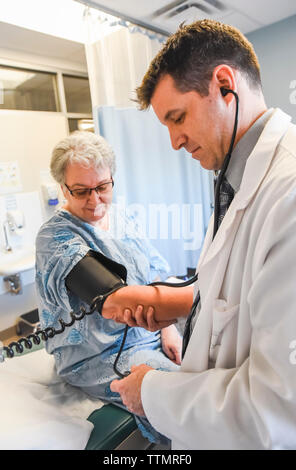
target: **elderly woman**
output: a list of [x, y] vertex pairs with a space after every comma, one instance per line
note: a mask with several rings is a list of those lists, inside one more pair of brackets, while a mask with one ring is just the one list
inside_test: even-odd
[[[82, 306], [88, 309], [87, 305], [75, 295], [66, 289], [65, 278], [73, 268], [86, 254], [90, 249], [101, 253], [127, 267], [127, 284], [145, 284], [151, 282], [157, 277], [166, 275], [169, 269], [168, 264], [151, 244], [137, 234], [135, 221], [130, 217], [115, 210], [115, 205], [111, 204], [114, 181], [115, 161], [113, 152], [106, 141], [101, 137], [88, 132], [75, 132], [57, 144], [52, 153], [51, 170], [52, 176], [61, 186], [66, 202], [62, 209], [58, 210], [41, 228], [37, 236], [36, 281], [41, 324], [43, 328], [50, 326], [60, 329], [58, 320], [62, 319], [66, 322], [70, 321], [69, 311], [78, 311]], [[123, 406], [118, 394], [110, 391], [110, 384], [116, 377], [113, 371], [113, 365], [122, 341], [124, 326], [104, 318], [96, 312], [76, 322], [62, 333], [46, 341], [47, 352], [54, 355], [58, 374], [67, 382], [82, 389], [91, 396]], [[130, 370], [131, 366], [145, 363], [156, 369], [177, 370], [180, 362], [181, 339], [173, 324], [159, 332], [150, 332], [140, 328], [130, 328], [117, 367], [122, 371]], [[155, 442], [162, 442], [161, 438], [146, 420], [136, 417], [137, 424], [145, 436]]]

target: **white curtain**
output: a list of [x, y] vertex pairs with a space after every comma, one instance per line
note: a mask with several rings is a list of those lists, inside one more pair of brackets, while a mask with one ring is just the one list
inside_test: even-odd
[[135, 96], [134, 90], [140, 83], [152, 59], [161, 47], [161, 42], [139, 33], [132, 33], [126, 28], [122, 27], [107, 36], [103, 36], [102, 25], [88, 18], [88, 39], [86, 50], [96, 132], [104, 136], [114, 149], [117, 161], [117, 171], [115, 177], [115, 201], [137, 216], [141, 223], [143, 236], [147, 236], [168, 261], [173, 275], [186, 275], [188, 267], [195, 269], [211, 212], [212, 194], [212, 175], [206, 171], [183, 150], [177, 152], [172, 150], [167, 129], [159, 123], [152, 110], [144, 112], [138, 111], [135, 104], [132, 100]]
[[138, 32], [131, 33], [129, 29], [115, 21], [113, 27], [111, 19], [104, 21], [104, 17], [95, 16], [90, 10], [86, 10], [85, 17], [87, 42], [86, 40], [86, 53], [92, 100], [93, 107], [108, 105], [120, 107], [126, 107], [135, 106], [133, 100], [135, 97], [134, 89], [140, 84], [144, 74], [153, 58], [161, 47], [161, 43], [156, 39], [151, 39], [147, 36]]

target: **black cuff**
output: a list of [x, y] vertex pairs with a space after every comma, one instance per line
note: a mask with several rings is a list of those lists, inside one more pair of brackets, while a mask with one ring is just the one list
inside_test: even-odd
[[96, 309], [101, 312], [104, 302], [109, 295], [122, 287], [126, 286], [127, 269], [122, 265], [117, 263], [101, 254], [101, 253], [90, 250], [83, 259], [78, 262], [67, 276], [65, 280], [65, 284], [68, 289], [86, 303], [90, 305], [97, 299], [97, 305]]

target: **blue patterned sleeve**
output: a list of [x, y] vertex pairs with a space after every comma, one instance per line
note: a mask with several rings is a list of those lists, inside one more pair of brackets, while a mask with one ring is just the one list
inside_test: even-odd
[[73, 268], [85, 255], [89, 250], [89, 248], [80, 236], [65, 228], [54, 227], [45, 225], [40, 231], [37, 237], [36, 244], [36, 276], [40, 293], [45, 302], [49, 305], [57, 305], [67, 308], [69, 307], [68, 296], [65, 284], [65, 278]]
[[[78, 308], [77, 302], [74, 296], [69, 295], [65, 283], [65, 279], [74, 266], [85, 256], [89, 248], [83, 239], [76, 233], [64, 226], [53, 223], [46, 223], [40, 230], [36, 240], [36, 287], [40, 319], [42, 328], [52, 326], [57, 329], [61, 329], [58, 320], [62, 319], [68, 322], [70, 318], [69, 312]], [[51, 353], [65, 342], [65, 334], [58, 335], [46, 343], [47, 350]], [[67, 334], [72, 333], [68, 330]], [[83, 327], [83, 321], [80, 327]]]

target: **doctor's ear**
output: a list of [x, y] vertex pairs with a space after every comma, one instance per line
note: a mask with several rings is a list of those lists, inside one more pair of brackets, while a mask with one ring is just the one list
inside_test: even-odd
[[[218, 86], [223, 97], [227, 95], [230, 92], [227, 90], [232, 90], [236, 88], [236, 75], [235, 70], [231, 67], [225, 64], [220, 64], [213, 69], [211, 82], [216, 89]], [[216, 94], [218, 90], [217, 89], [213, 91]]]

